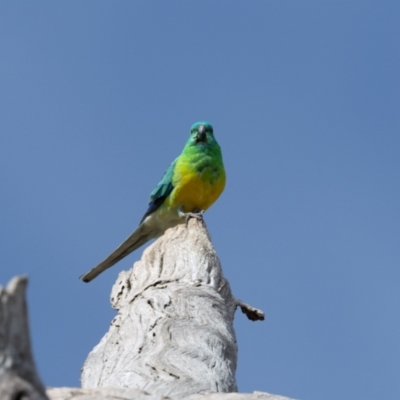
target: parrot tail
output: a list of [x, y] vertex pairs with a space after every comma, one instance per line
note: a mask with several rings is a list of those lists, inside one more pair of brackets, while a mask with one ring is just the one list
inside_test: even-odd
[[149, 231], [147, 227], [141, 224], [120, 246], [98, 265], [80, 277], [81, 280], [85, 282], [89, 282], [95, 278], [104, 271], [112, 266], [148, 241], [155, 237], [153, 231]]

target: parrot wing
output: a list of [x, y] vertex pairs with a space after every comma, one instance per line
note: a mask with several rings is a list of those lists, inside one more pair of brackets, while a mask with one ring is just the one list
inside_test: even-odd
[[150, 198], [148, 209], [142, 218], [140, 224], [151, 214], [158, 208], [159, 208], [164, 201], [172, 191], [174, 188], [173, 184], [172, 184], [174, 173], [175, 168], [178, 158], [173, 161], [156, 187], [151, 193]]
[[158, 208], [172, 191], [174, 189], [172, 182], [175, 167], [177, 160], [177, 158], [169, 167], [161, 180], [153, 191], [151, 192], [149, 206], [138, 227], [121, 245], [104, 260], [95, 267], [79, 278], [85, 282], [89, 282], [92, 280], [105, 270], [109, 268], [148, 241], [157, 236], [157, 235], [154, 229], [141, 223]]

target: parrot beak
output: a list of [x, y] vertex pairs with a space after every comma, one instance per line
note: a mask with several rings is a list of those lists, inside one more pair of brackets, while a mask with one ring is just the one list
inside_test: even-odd
[[199, 125], [198, 131], [196, 136], [197, 142], [206, 142], [207, 140], [206, 132], [206, 128], [202, 125], [200, 127]]

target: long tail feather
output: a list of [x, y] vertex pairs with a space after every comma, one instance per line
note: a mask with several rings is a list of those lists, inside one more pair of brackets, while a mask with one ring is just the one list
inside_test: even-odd
[[140, 225], [120, 246], [98, 265], [80, 277], [81, 280], [85, 282], [89, 282], [95, 278], [104, 271], [112, 266], [148, 241], [153, 238], [152, 232], [148, 232], [143, 225]]

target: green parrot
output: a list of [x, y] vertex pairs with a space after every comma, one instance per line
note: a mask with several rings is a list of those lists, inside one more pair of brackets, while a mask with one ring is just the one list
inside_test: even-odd
[[226, 176], [220, 147], [215, 138], [212, 126], [208, 122], [202, 121], [192, 125], [189, 138], [180, 156], [173, 161], [156, 187], [151, 193], [148, 208], [138, 227], [120, 246], [98, 265], [79, 278], [85, 282], [90, 282], [105, 270], [109, 268], [151, 239], [159, 237], [169, 228], [185, 222], [192, 217], [202, 219], [202, 215], [217, 199], [225, 188]]

